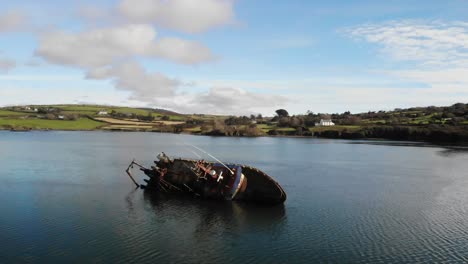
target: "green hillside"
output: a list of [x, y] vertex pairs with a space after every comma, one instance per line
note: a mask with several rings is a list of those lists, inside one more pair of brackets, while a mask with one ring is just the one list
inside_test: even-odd
[[[161, 109], [139, 108], [97, 105], [40, 105], [18, 106], [0, 108], [0, 129], [13, 130], [81, 130], [138, 131], [162, 132], [225, 136], [309, 136], [333, 138], [358, 139], [363, 138], [380, 138], [400, 140], [417, 140], [463, 142], [468, 142], [468, 104], [459, 103], [451, 106], [437, 107], [417, 107], [405, 109], [396, 109], [392, 111], [371, 111], [364, 113], [353, 114], [349, 112], [329, 114], [308, 112], [305, 114], [291, 115], [284, 109], [277, 109], [275, 117], [249, 116], [228, 116], [197, 114], [185, 115]], [[331, 119], [335, 125], [331, 126], [319, 126], [315, 125], [323, 119]]]

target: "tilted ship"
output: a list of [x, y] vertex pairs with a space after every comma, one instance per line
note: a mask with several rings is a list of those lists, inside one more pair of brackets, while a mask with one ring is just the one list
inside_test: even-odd
[[[286, 194], [282, 188], [278, 183], [265, 173], [258, 169], [248, 166], [236, 164], [226, 164], [220, 161], [214, 162], [203, 160], [197, 160], [178, 158], [171, 158], [164, 153], [158, 154], [158, 160], [154, 161], [154, 166], [147, 168], [133, 160], [126, 171], [129, 176], [136, 185], [146, 191], [151, 192], [191, 194], [194, 196], [209, 199], [232, 200], [270, 204], [278, 204], [283, 203], [286, 199]], [[144, 179], [147, 185], [141, 185], [136, 182], [132, 174], [131, 170], [134, 166], [138, 167], [150, 179]]]

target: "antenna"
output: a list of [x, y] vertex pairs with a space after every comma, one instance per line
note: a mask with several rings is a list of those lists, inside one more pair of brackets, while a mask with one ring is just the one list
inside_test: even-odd
[[218, 159], [212, 155], [202, 149], [190, 144], [186, 144], [188, 145], [195, 148], [204, 153], [208, 155], [212, 158], [219, 162], [221, 164], [226, 168], [234, 175], [234, 172], [226, 165]]

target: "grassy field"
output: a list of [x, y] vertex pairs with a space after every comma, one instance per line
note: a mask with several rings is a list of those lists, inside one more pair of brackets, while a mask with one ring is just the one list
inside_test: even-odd
[[89, 116], [94, 117], [92, 116], [97, 116], [97, 112], [93, 111], [80, 111], [74, 110], [76, 111], [72, 110], [65, 110], [60, 112], [63, 114], [69, 114], [82, 115]]
[[30, 113], [20, 112], [11, 111], [5, 110], [1, 110], [0, 108], [0, 117], [17, 116], [25, 116], [29, 114]]
[[267, 132], [275, 128], [277, 126], [273, 126], [265, 124], [258, 124], [257, 127], [258, 128], [264, 132], [265, 133], [269, 133]]
[[[115, 108], [111, 108], [107, 109], [110, 114], [111, 111], [115, 111], [119, 113], [129, 113], [139, 115], [148, 115], [149, 111], [141, 109], [124, 107], [117, 107]], [[151, 114], [154, 116], [160, 116], [160, 114], [154, 113]]]
[[188, 128], [184, 129], [184, 132], [193, 133], [199, 133], [201, 132], [201, 128], [200, 126], [196, 126], [198, 127]]
[[[99, 111], [106, 111], [109, 113], [113, 111], [124, 114], [126, 113], [140, 115], [148, 115], [149, 111], [141, 109], [136, 108], [122, 107], [102, 106], [80, 105], [55, 105], [57, 106], [52, 106], [55, 107], [59, 108], [62, 110], [66, 112], [75, 113], [82, 113], [89, 114], [94, 116], [95, 114], [96, 116]], [[155, 113], [154, 112], [155, 116], [159, 116], [160, 115]]]
[[186, 117], [178, 115], [166, 115], [169, 116], [171, 122], [172, 121], [185, 121], [186, 119]]
[[[38, 105], [30, 107], [38, 108], [38, 112], [24, 111], [25, 107], [20, 106], [0, 108], [0, 129], [16, 129], [20, 130], [39, 129], [62, 130], [92, 130], [96, 129], [111, 130], [135, 131], [176, 132], [196, 134], [209, 134], [213, 132], [228, 135], [250, 135], [255, 136], [267, 134], [280, 135], [309, 135], [321, 136], [321, 134], [334, 135], [355, 135], [363, 132], [388, 133], [389, 128], [394, 128], [400, 126], [421, 129], [435, 130], [433, 127], [440, 126], [443, 131], [455, 131], [454, 122], [458, 126], [466, 126], [468, 121], [459, 120], [462, 115], [468, 116], [468, 111], [463, 112], [463, 107], [468, 108], [462, 104], [450, 107], [428, 108], [421, 108], [386, 112], [384, 111], [355, 114], [346, 113], [340, 114], [333, 114], [331, 117], [337, 126], [317, 127], [312, 125], [323, 117], [319, 114], [297, 115], [281, 120], [282, 127], [278, 127], [279, 119], [270, 117], [257, 119], [258, 124], [256, 128], [250, 123], [255, 120], [247, 117], [238, 117], [202, 114], [190, 114], [184, 115], [160, 109], [151, 109], [124, 107], [96, 105]], [[116, 112], [121, 114], [98, 116], [98, 111]], [[308, 131], [304, 131], [302, 126], [307, 126]], [[153, 116], [154, 120], [146, 117]], [[194, 122], [186, 122], [191, 119]], [[395, 133], [401, 130], [395, 129]], [[302, 124], [299, 128], [297, 124]], [[444, 127], [443, 124], [450, 125]], [[341, 133], [346, 131], [351, 133]], [[433, 128], [429, 129], [430, 124]], [[225, 123], [228, 118], [229, 122]]]
[[54, 107], [59, 108], [65, 111], [72, 111], [76, 112], [87, 111], [96, 113], [101, 110], [106, 110], [103, 106], [99, 106], [83, 105], [54, 105], [52, 106], [42, 106], [45, 107]]
[[91, 130], [96, 129], [104, 124], [87, 118], [81, 118], [75, 121], [55, 120], [33, 119], [22, 119], [0, 118], [0, 127], [9, 128], [14, 128], [16, 129], [20, 128], [31, 129], [41, 129], [64, 130]]
[[280, 127], [275, 129], [278, 131], [287, 132], [293, 131], [296, 131], [296, 129], [291, 127]]
[[[20, 107], [4, 108], [0, 108], [0, 129], [40, 129], [63, 130], [90, 130], [107, 127], [114, 128], [115, 125], [119, 125], [123, 128], [127, 129], [138, 128], [138, 126], [145, 126], [141, 128], [150, 128], [153, 126], [183, 124], [189, 116], [170, 113], [153, 111], [148, 109], [95, 105], [62, 105], [35, 105], [30, 107], [41, 109], [53, 109], [47, 114], [35, 112], [29, 112], [25, 111]], [[113, 118], [109, 116], [98, 116], [98, 111], [106, 111], [110, 113], [113, 111], [123, 114], [133, 114], [141, 116], [148, 116], [150, 113], [156, 120], [152, 122], [141, 122], [137, 120], [128, 120]], [[79, 118], [74, 121], [67, 120], [72, 116]], [[59, 114], [65, 116], [65, 120], [59, 120]], [[170, 120], [160, 120], [165, 114]], [[97, 118], [93, 121], [87, 117]], [[47, 120], [43, 117], [47, 115]], [[50, 118], [51, 114], [54, 119]]]
[[[98, 111], [106, 111], [109, 113], [113, 111], [124, 114], [131, 114], [142, 115], [147, 116], [150, 111], [143, 109], [127, 107], [104, 106], [94, 105], [38, 105], [34, 107], [44, 107], [48, 108], [49, 107], [56, 108], [60, 109], [62, 113], [79, 114], [93, 116], [97, 116]], [[151, 112], [151, 115], [157, 118], [164, 115], [156, 112]], [[171, 118], [171, 120], [176, 120], [182, 117], [175, 115], [169, 115]]]

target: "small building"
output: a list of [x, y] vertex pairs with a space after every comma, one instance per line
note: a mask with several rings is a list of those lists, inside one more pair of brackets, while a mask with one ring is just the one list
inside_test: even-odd
[[316, 123], [315, 122], [315, 126], [333, 126], [336, 124], [334, 123], [333, 123], [331, 119], [321, 119], [320, 122]]
[[58, 119], [63, 120], [65, 117], [62, 115], [58, 115]]
[[108, 113], [109, 112], [105, 111], [102, 110], [98, 112], [98, 115], [108, 115]]

